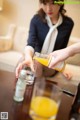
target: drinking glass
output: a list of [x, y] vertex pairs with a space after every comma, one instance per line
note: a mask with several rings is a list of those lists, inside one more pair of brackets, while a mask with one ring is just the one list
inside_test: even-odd
[[47, 54], [43, 54], [36, 52], [35, 53], [33, 59], [46, 66], [48, 66], [49, 62], [49, 56]]
[[51, 82], [46, 82], [48, 81], [44, 79], [46, 78], [41, 78], [44, 80], [40, 80], [40, 79], [36, 82], [35, 82], [32, 96], [30, 108], [29, 113], [32, 119], [35, 120], [56, 120], [56, 118], [59, 107], [61, 99], [61, 95], [62, 93], [60, 88], [56, 85]]

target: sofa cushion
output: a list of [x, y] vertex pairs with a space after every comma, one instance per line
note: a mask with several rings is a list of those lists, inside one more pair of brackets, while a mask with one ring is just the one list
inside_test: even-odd
[[20, 52], [24, 52], [24, 49], [27, 42], [26, 43], [27, 39], [28, 31], [25, 27], [18, 27], [15, 34], [14, 38], [13, 49]]
[[[67, 63], [75, 65], [80, 65], [80, 54], [77, 54], [73, 56], [68, 58], [66, 61]], [[69, 46], [78, 42], [80, 42], [80, 39], [78, 38], [71, 37], [69, 42], [68, 45]]]
[[13, 44], [12, 40], [6, 39], [3, 37], [1, 37], [0, 40], [0, 52], [7, 51], [11, 49], [12, 48], [12, 44]]
[[76, 66], [80, 65], [80, 54], [76, 54], [75, 56], [70, 57], [66, 60], [66, 64], [67, 63], [74, 65], [78, 65]]
[[16, 25], [14, 24], [10, 24], [8, 31], [8, 33], [6, 35], [2, 36], [0, 36], [0, 52], [7, 51], [11, 49], [13, 44], [13, 39], [15, 31]]
[[15, 70], [15, 68], [18, 62], [22, 56], [22, 54], [18, 52], [14, 51], [8, 51], [6, 52], [1, 52], [0, 55], [0, 69], [5, 70], [11, 71]]

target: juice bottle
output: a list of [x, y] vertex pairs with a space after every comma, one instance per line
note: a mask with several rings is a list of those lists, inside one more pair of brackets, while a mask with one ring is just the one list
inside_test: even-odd
[[[46, 66], [50, 66], [49, 65], [51, 61], [51, 60], [55, 60], [55, 58], [53, 57], [49, 57], [49, 56], [45, 54], [41, 54], [36, 52], [33, 58], [34, 59], [40, 63]], [[65, 62], [61, 62], [59, 63], [54, 67], [52, 68], [60, 72], [62, 72], [64, 70], [65, 66]]]

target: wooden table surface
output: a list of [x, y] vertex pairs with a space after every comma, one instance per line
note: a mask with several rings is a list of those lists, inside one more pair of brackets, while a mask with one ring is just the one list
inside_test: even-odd
[[[28, 86], [26, 90], [25, 97], [23, 102], [19, 102], [19, 103], [14, 101], [13, 99], [15, 88], [14, 90], [15, 86], [15, 73], [13, 73], [5, 71], [0, 71], [0, 113], [3, 112], [8, 112], [8, 120], [32, 120], [29, 116], [28, 114], [31, 97], [31, 93], [32, 93], [33, 86]], [[62, 94], [62, 98], [60, 108], [58, 112], [57, 119], [58, 120], [70, 120], [68, 119], [69, 115], [69, 114], [71, 107], [73, 99], [74, 98], [65, 94]], [[76, 86], [68, 84], [69, 85], [63, 85], [63, 87], [69, 90], [74, 93], [76, 90]]]

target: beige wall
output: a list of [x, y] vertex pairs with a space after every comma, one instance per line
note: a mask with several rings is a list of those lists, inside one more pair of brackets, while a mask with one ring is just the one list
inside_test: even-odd
[[0, 12], [0, 35], [3, 34], [5, 34], [8, 27], [10, 23], [14, 23], [18, 26], [22, 26], [29, 27], [29, 23], [32, 16], [37, 10], [38, 8], [38, 4], [37, 0], [35, 0], [35, 3], [34, 0], [4, 0], [3, 7], [3, 11]]
[[80, 38], [80, 4], [76, 5], [72, 4], [74, 5], [69, 4], [71, 5], [66, 5], [65, 7], [67, 11], [67, 15], [71, 17], [72, 17], [72, 18], [74, 22], [74, 27], [72, 32], [72, 36], [75, 37]]
[[[0, 35], [1, 35], [5, 34], [7, 30], [10, 23], [14, 23], [18, 26], [24, 26], [28, 28], [29, 27], [29, 23], [31, 18], [33, 15], [38, 9], [39, 3], [38, 5], [38, 0], [4, 0], [3, 9], [3, 10], [4, 11], [0, 12]], [[79, 27], [80, 19], [80, 5], [66, 5], [67, 12], [68, 16], [72, 17], [75, 23], [75, 24], [72, 34], [73, 37], [79, 37], [80, 39], [80, 25]]]

